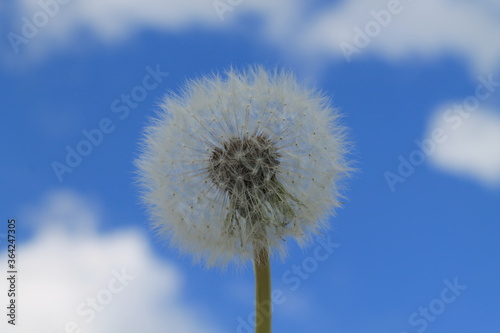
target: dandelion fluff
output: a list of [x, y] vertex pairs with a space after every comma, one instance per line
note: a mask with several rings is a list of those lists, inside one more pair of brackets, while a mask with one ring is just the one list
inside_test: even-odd
[[344, 129], [338, 122], [339, 116], [326, 97], [317, 91], [298, 84], [293, 75], [284, 71], [268, 72], [261, 67], [254, 67], [244, 71], [229, 70], [223, 75], [214, 75], [188, 82], [181, 94], [166, 97], [158, 116], [146, 130], [140, 157], [136, 160], [143, 192], [143, 200], [150, 210], [158, 233], [170, 240], [173, 245], [210, 265], [234, 261], [245, 262], [252, 259], [255, 251], [262, 249], [285, 254], [287, 239], [292, 238], [302, 245], [325, 226], [329, 217], [339, 205], [339, 181], [350, 169], [345, 159], [346, 149]]

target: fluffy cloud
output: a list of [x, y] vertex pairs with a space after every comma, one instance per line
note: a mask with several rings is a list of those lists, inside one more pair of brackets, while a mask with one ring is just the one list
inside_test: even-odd
[[[500, 54], [500, 40], [496, 34], [500, 29], [500, 6], [496, 0], [469, 1], [435, 0], [361, 0], [336, 2], [321, 8], [306, 8], [303, 2], [296, 0], [265, 1], [215, 0], [207, 1], [197, 0], [175, 1], [145, 0], [140, 2], [133, 0], [93, 0], [79, 1], [57, 0], [21, 0], [20, 5], [19, 20], [13, 20], [12, 31], [21, 35], [22, 16], [33, 23], [38, 12], [38, 22], [43, 23], [40, 12], [54, 13], [33, 37], [27, 38], [26, 43], [17, 44], [19, 49], [29, 46], [29, 53], [33, 54], [60, 42], [74, 43], [76, 33], [82, 29], [89, 31], [109, 43], [124, 40], [139, 30], [146, 28], [175, 32], [179, 30], [197, 26], [214, 29], [229, 29], [241, 15], [253, 14], [261, 18], [265, 37], [295, 54], [318, 56], [325, 55], [330, 58], [345, 59], [345, 43], [355, 46], [359, 53], [376, 54], [391, 60], [415, 56], [430, 58], [449, 53], [465, 59], [474, 71], [489, 72], [498, 69]], [[371, 36], [359, 46], [354, 41], [359, 38], [356, 27], [365, 33], [368, 28]], [[354, 53], [347, 57], [352, 59], [361, 55]]]
[[[474, 70], [482, 72], [489, 72], [499, 67], [500, 41], [496, 32], [500, 30], [500, 22], [498, 18], [500, 6], [493, 1], [409, 0], [358, 0], [356, 1], [345, 1], [340, 5], [334, 5], [315, 18], [312, 23], [302, 36], [302, 44], [320, 52], [325, 52], [335, 56], [345, 56], [350, 60], [365, 52], [375, 54], [392, 60], [416, 55], [428, 58], [450, 53], [466, 59]], [[356, 51], [346, 51], [348, 43]]]
[[432, 164], [441, 169], [456, 174], [473, 178], [488, 186], [500, 186], [500, 113], [488, 110], [478, 110], [472, 113], [458, 113], [447, 107], [438, 110], [429, 125], [429, 134], [438, 129], [444, 130], [447, 137], [445, 141], [436, 145], [435, 150], [429, 157]]
[[[35, 209], [29, 215], [35, 217], [35, 223], [40, 226], [36, 236], [30, 242], [18, 244], [19, 271], [18, 288], [18, 324], [14, 327], [1, 320], [0, 327], [1, 332], [49, 333], [62, 332], [86, 332], [90, 333], [119, 332], [176, 332], [197, 333], [216, 332], [197, 313], [182, 303], [181, 292], [183, 279], [178, 269], [171, 264], [157, 258], [148, 245], [145, 235], [136, 230], [121, 231], [105, 235], [96, 233], [97, 218], [94, 207], [72, 192], [55, 192], [46, 199], [41, 208]], [[0, 290], [7, 290], [6, 279], [1, 279]], [[0, 271], [5, 272], [5, 260], [2, 260]]]
[[33, 21], [37, 20], [33, 17], [36, 13], [42, 11], [49, 13], [49, 16], [53, 16], [46, 28], [56, 34], [57, 27], [65, 27], [66, 31], [58, 31], [62, 34], [72, 32], [79, 26], [86, 26], [99, 36], [106, 39], [120, 38], [137, 28], [150, 27], [161, 29], [179, 29], [190, 25], [194, 23], [198, 24], [202, 23], [209, 25], [217, 22], [217, 18], [210, 2], [194, 0], [178, 1], [146, 0], [142, 1], [128, 0], [106, 0], [102, 1], [96, 0], [83, 1], [53, 0], [22, 0], [21, 4], [24, 14]]
[[37, 59], [61, 46], [74, 46], [80, 32], [89, 32], [106, 43], [115, 43], [123, 41], [144, 29], [175, 32], [196, 27], [215, 30], [229, 27], [240, 14], [252, 13], [264, 17], [266, 36], [282, 36], [298, 13], [299, 6], [297, 0], [289, 5], [287, 0], [266, 1], [262, 0], [249, 1], [225, 0], [215, 0], [211, 1], [197, 0], [173, 1], [151, 0], [138, 1], [132, 0], [91, 0], [81, 1], [59, 0], [20, 0], [16, 13], [10, 15], [10, 32], [6, 33], [10, 50], [4, 53], [4, 60], [14, 62], [14, 58]]

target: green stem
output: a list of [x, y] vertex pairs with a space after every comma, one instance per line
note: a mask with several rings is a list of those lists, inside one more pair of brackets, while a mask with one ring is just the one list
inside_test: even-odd
[[271, 301], [271, 284], [270, 263], [268, 250], [264, 248], [254, 252], [254, 262], [256, 285], [256, 310], [255, 333], [271, 333], [272, 312], [271, 309], [272, 305]]

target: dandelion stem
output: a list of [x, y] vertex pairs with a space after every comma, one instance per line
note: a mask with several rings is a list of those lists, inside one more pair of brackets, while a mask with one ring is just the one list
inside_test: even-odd
[[266, 248], [262, 248], [254, 252], [255, 260], [254, 260], [256, 287], [256, 310], [255, 333], [271, 333], [272, 312], [271, 307], [271, 281], [269, 253]]

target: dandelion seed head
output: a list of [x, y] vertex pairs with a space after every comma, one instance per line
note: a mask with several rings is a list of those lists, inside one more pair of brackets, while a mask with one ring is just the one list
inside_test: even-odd
[[339, 205], [340, 181], [350, 170], [346, 155], [345, 129], [339, 123], [339, 115], [322, 93], [299, 84], [292, 74], [284, 71], [268, 72], [261, 67], [254, 67], [244, 71], [229, 70], [223, 75], [213, 75], [188, 82], [181, 94], [167, 96], [157, 117], [145, 131], [140, 158], [136, 159], [143, 200], [151, 212], [155, 227], [160, 235], [165, 237], [176, 247], [211, 265], [231, 262], [245, 262], [252, 259], [254, 251], [263, 248], [285, 255], [286, 251], [286, 239], [293, 238], [302, 246], [316, 233], [328, 225], [328, 219]]

